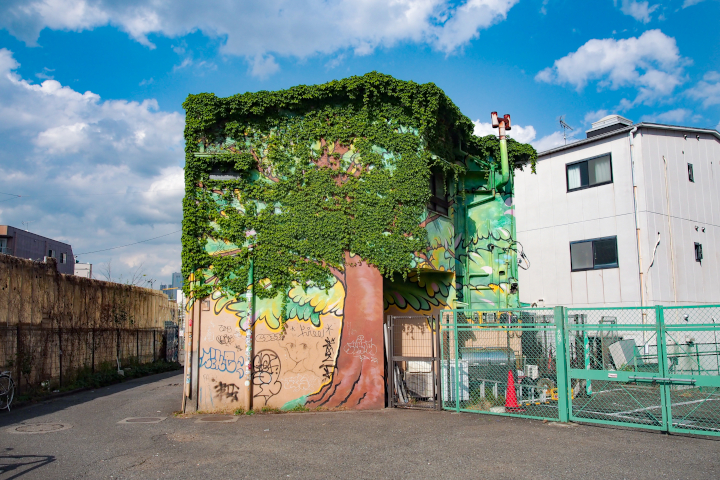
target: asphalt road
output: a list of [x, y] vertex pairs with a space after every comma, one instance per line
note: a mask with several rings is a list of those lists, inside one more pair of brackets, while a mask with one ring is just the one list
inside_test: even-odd
[[[173, 417], [180, 406], [182, 375], [174, 373], [153, 376], [0, 414], [0, 479], [58, 479], [83, 478], [148, 479], [162, 478], [211, 480], [231, 478], [274, 479], [282, 478], [403, 479], [447, 478], [516, 479], [720, 479], [720, 439], [664, 435], [660, 433], [589, 426], [560, 426], [537, 421], [482, 415], [396, 409], [370, 412], [325, 412], [229, 417], [234, 423], [198, 422], [204, 416]], [[168, 417], [158, 423], [117, 423], [129, 417]], [[45, 433], [11, 433], [16, 428], [27, 431], [59, 429]]]

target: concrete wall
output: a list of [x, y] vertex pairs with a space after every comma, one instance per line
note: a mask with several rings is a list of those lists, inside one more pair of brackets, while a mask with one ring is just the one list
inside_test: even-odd
[[[52, 263], [36, 262], [0, 254], [0, 325], [4, 326], [20, 324], [30, 325], [69, 326], [82, 328], [116, 326], [123, 328], [163, 328], [165, 320], [172, 320], [176, 314], [176, 304], [159, 291], [60, 274]], [[133, 324], [116, 325], [115, 318], [109, 318], [113, 312], [126, 311]]]

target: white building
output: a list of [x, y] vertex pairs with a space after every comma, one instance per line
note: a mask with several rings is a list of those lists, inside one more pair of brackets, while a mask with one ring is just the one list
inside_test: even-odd
[[720, 304], [720, 133], [714, 130], [643, 123], [635, 124], [616, 114], [593, 123], [585, 139], [538, 154], [537, 174], [518, 172], [515, 177], [517, 236], [530, 262], [529, 270], [519, 270], [520, 301], [543, 306], [565, 305], [577, 307], [709, 304]]
[[92, 264], [86, 263], [74, 263], [74, 275], [77, 276], [92, 279]]

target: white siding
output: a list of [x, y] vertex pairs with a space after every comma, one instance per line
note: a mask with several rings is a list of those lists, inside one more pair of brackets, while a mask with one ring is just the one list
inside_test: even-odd
[[[531, 263], [530, 269], [519, 273], [521, 302], [531, 303], [544, 299], [544, 305], [601, 306], [635, 306], [641, 304], [629, 139], [626, 133], [542, 157], [538, 162], [536, 175], [518, 171], [515, 178], [517, 234]], [[701, 134], [699, 141], [693, 133], [684, 138], [682, 129], [671, 131], [641, 127], [635, 135], [635, 172], [638, 189], [638, 219], [645, 288], [645, 304], [681, 304], [720, 303], [720, 141], [712, 135]], [[570, 272], [569, 242], [617, 235], [619, 268], [579, 272]], [[612, 154], [613, 183], [567, 193], [566, 164], [606, 153]], [[694, 260], [694, 242], [703, 244], [704, 261], [700, 264]], [[687, 163], [693, 163], [695, 183], [688, 181]], [[664, 155], [666, 160], [669, 195], [666, 199]], [[652, 266], [653, 249], [659, 233], [660, 239]], [[674, 265], [671, 256], [670, 236], [671, 229]]]

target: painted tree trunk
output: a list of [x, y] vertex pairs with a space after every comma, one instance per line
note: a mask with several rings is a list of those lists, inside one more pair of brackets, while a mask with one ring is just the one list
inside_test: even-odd
[[308, 397], [306, 403], [308, 407], [361, 409], [380, 409], [384, 407], [385, 398], [383, 316], [383, 279], [377, 268], [361, 261], [358, 257], [352, 257], [346, 252], [344, 317], [336, 366], [332, 380], [317, 393]]

